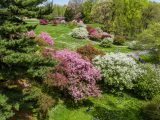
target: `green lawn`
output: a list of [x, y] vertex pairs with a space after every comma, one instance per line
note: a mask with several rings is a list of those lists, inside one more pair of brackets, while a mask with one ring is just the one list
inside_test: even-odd
[[[54, 39], [55, 45], [54, 43], [54, 48], [62, 48], [73, 49], [73, 50], [77, 48], [86, 44], [90, 43], [94, 44], [96, 48], [100, 49], [106, 52], [118, 52], [116, 51], [123, 52], [131, 52], [131, 50], [126, 46], [114, 46], [110, 48], [104, 48], [100, 47], [98, 42], [92, 41], [88, 39], [77, 39], [70, 36], [69, 34], [72, 30], [72, 28], [71, 28], [67, 25], [61, 25], [61, 24], [56, 26], [48, 25], [38, 25], [36, 29], [35, 30], [36, 33], [38, 34], [43, 31], [46, 32], [48, 32]], [[30, 24], [38, 24], [38, 21], [30, 20], [25, 20]], [[95, 27], [98, 27], [99, 24], [88, 24]]]
[[[111, 95], [107, 94], [103, 94], [101, 97], [97, 98], [89, 98], [89, 99], [92, 104], [90, 108], [92, 109], [88, 112], [86, 112], [86, 111], [88, 107], [86, 107], [72, 108], [66, 107], [66, 105], [61, 103], [56, 106], [49, 111], [49, 120], [142, 120], [141, 116], [140, 115], [140, 108], [147, 102], [140, 100], [139, 100], [128, 95], [124, 95], [123, 97], [118, 97]], [[99, 119], [94, 119], [94, 118], [98, 118]]]
[[97, 43], [95, 46], [95, 47], [103, 51], [108, 52], [122, 52], [125, 53], [134, 51], [130, 49], [129, 50], [128, 46], [119, 46], [113, 45], [112, 47], [108, 48], [104, 48], [100, 47]]
[[76, 39], [70, 36], [69, 33], [70, 33], [72, 29], [71, 29], [66, 25], [56, 25], [58, 26], [46, 25], [47, 26], [43, 25], [38, 25], [35, 31], [37, 32], [35, 33], [39, 33], [43, 31], [46, 32], [48, 32], [54, 39], [55, 44], [54, 47], [57, 48], [65, 48], [74, 49], [78, 47], [88, 43], [92, 41], [84, 39]]

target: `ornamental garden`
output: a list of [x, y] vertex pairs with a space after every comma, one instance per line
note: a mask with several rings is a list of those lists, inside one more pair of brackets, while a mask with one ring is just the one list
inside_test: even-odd
[[41, 0], [1, 0], [0, 5], [0, 120], [160, 120], [160, 4], [157, 2], [143, 0], [70, 0], [68, 5], [56, 5], [49, 1]]

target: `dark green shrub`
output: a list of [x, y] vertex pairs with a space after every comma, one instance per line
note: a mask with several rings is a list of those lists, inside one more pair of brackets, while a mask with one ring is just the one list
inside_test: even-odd
[[109, 109], [101, 107], [96, 107], [94, 113], [93, 111], [93, 115], [95, 119], [92, 120], [135, 120], [135, 119], [137, 120], [137, 115], [138, 117], [137, 111], [132, 109], [131, 110], [129, 109]]
[[144, 120], [160, 120], [160, 97], [157, 97], [154, 99], [149, 103], [142, 109], [142, 113]]
[[105, 38], [101, 41], [100, 46], [105, 48], [112, 47], [113, 41], [113, 39], [111, 38]]
[[66, 21], [70, 21], [74, 19], [74, 14], [75, 16], [74, 10], [71, 8], [67, 8], [64, 15], [66, 19]]
[[142, 69], [146, 70], [145, 71], [139, 78], [136, 83], [134, 90], [136, 94], [140, 97], [147, 99], [150, 99], [154, 97], [159, 94], [160, 94], [160, 69], [158, 66], [157, 68], [154, 66], [150, 64], [144, 64], [146, 65], [142, 65]]
[[126, 40], [124, 36], [116, 35], [114, 39], [114, 42], [112, 42], [116, 45], [123, 45], [123, 44]]
[[147, 28], [149, 29], [144, 30], [141, 34], [139, 34], [137, 38], [139, 41], [142, 49], [148, 49], [152, 51], [153, 55], [155, 55], [155, 58], [158, 59], [156, 60], [160, 62], [160, 23], [155, 23], [151, 25]]

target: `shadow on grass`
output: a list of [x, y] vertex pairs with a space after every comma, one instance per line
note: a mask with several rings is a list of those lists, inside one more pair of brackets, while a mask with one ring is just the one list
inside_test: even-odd
[[88, 107], [89, 108], [94, 106], [94, 103], [90, 100], [89, 99], [83, 100], [76, 102], [74, 100], [70, 99], [68, 99], [64, 100], [64, 102], [65, 106], [69, 109], [78, 109], [82, 107]]
[[96, 107], [95, 106], [95, 111], [93, 111], [93, 114], [92, 112], [94, 118], [92, 119], [95, 120], [142, 120], [141, 116], [140, 115], [140, 111], [139, 111], [132, 109], [117, 109], [113, 110], [115, 109], [111, 110], [103, 107], [98, 107], [100, 106]]

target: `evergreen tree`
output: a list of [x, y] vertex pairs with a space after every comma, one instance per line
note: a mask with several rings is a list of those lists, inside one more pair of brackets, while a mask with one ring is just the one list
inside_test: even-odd
[[65, 16], [67, 21], [70, 21], [74, 19], [78, 19], [83, 17], [82, 12], [82, 6], [83, 0], [69, 0], [69, 2], [64, 15]]
[[43, 19], [49, 19], [47, 18], [53, 19], [54, 15], [53, 17], [53, 4], [51, 2], [47, 2], [41, 6], [37, 7], [37, 16], [36, 17], [41, 19], [45, 18]]
[[35, 14], [35, 12], [31, 10], [33, 9], [31, 8], [35, 7], [41, 3], [46, 0], [1, 0], [0, 5], [0, 57], [0, 80], [6, 81], [7, 80], [15, 80], [25, 78], [32, 78], [41, 79], [45, 77], [47, 72], [48, 72], [52, 69], [55, 64], [56, 63], [52, 60], [48, 58], [43, 57], [43, 56], [40, 51], [39, 47], [33, 39], [26, 37], [22, 34], [27, 31], [33, 28], [29, 26], [23, 21], [23, 17], [28, 16]]

